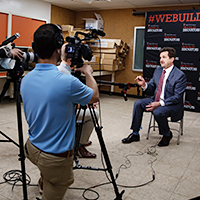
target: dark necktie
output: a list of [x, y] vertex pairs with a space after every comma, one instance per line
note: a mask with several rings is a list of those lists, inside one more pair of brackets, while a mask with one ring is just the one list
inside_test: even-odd
[[163, 82], [166, 71], [164, 69], [163, 71], [159, 80], [159, 81], [156, 94], [155, 99], [156, 103], [157, 102], [160, 100], [160, 96], [162, 91]]

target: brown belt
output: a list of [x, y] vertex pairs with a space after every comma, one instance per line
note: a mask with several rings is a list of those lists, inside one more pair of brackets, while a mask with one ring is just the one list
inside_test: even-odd
[[72, 150], [61, 153], [56, 154], [52, 153], [48, 153], [59, 157], [67, 157], [69, 155], [70, 158], [74, 153], [74, 151], [72, 148]]
[[[39, 150], [45, 153], [60, 157], [67, 157], [69, 155], [70, 158], [73, 154], [74, 156], [74, 149], [72, 149], [72, 150], [61, 153], [56, 154], [52, 153], [48, 153], [43, 151], [35, 146], [29, 141], [31, 145], [32, 145]], [[28, 151], [25, 143], [25, 150], [28, 155]]]

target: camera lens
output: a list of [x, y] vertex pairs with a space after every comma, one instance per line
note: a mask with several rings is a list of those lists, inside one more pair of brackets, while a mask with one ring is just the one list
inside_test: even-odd
[[23, 57], [23, 61], [28, 62], [37, 62], [38, 61], [38, 57], [37, 54], [36, 54], [32, 52], [24, 52]]

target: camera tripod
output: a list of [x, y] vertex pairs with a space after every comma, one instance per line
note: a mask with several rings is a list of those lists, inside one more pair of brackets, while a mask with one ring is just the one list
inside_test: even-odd
[[[83, 114], [82, 119], [80, 123], [78, 122], [76, 126], [76, 136], [75, 147], [74, 160], [76, 164], [74, 168], [73, 166], [73, 169], [84, 169], [91, 170], [104, 171], [108, 171], [110, 175], [111, 181], [113, 185], [116, 196], [115, 200], [122, 200], [122, 196], [125, 191], [123, 190], [120, 194], [112, 171], [112, 167], [107, 151], [102, 135], [102, 130], [101, 132], [102, 127], [100, 126], [99, 125], [97, 117], [95, 113], [93, 105], [87, 105], [89, 106], [82, 106], [77, 110], [76, 108], [76, 122], [77, 120], [81, 109], [83, 109]], [[83, 124], [85, 115], [85, 110], [86, 112], [87, 107], [89, 108], [91, 117], [94, 125], [95, 130], [97, 134], [98, 138], [104, 158], [107, 167], [106, 169], [94, 168], [89, 166], [87, 167], [81, 166], [79, 163], [79, 161], [76, 156], [78, 149]]]
[[0, 131], [0, 134], [6, 138], [8, 140], [0, 140], [0, 142], [11, 142], [17, 146], [20, 150], [19, 156], [19, 160], [21, 163], [22, 182], [23, 186], [23, 199], [26, 200], [27, 200], [27, 191], [26, 182], [25, 163], [25, 157], [23, 145], [23, 136], [22, 125], [21, 108], [20, 91], [20, 87], [21, 77], [24, 72], [24, 69], [21, 67], [19, 62], [17, 60], [15, 66], [12, 70], [8, 70], [7, 75], [8, 76], [5, 84], [4, 85], [3, 89], [0, 96], [0, 103], [1, 103], [5, 94], [9, 87], [11, 82], [15, 83], [14, 84], [14, 93], [16, 101], [17, 117], [18, 126], [19, 144], [18, 144], [10, 138], [7, 135]]

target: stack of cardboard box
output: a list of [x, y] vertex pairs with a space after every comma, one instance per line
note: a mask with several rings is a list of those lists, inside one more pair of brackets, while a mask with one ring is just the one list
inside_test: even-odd
[[[84, 62], [91, 65], [94, 71], [95, 70], [99, 70], [112, 71], [123, 70], [125, 67], [125, 59], [129, 51], [129, 46], [124, 42], [120, 39], [102, 39], [98, 40], [93, 40], [87, 41], [88, 46], [89, 45], [93, 52], [93, 56], [91, 61], [84, 60]], [[71, 25], [62, 25], [63, 35], [63, 37], [70, 36], [74, 37], [75, 33], [78, 31], [85, 33], [89, 33], [91, 31], [83, 29], [75, 28]], [[79, 34], [78, 37], [83, 40], [84, 36], [84, 35]]]
[[103, 39], [99, 40], [91, 41], [87, 42], [90, 47], [93, 51], [93, 57], [91, 61], [89, 62], [85, 61], [92, 66], [93, 70], [101, 70], [112, 71], [123, 70], [125, 67], [124, 61], [128, 53], [129, 49], [128, 45], [120, 39]]
[[[76, 32], [78, 31], [84, 33], [88, 33], [91, 31], [79, 28], [74, 28], [74, 26], [72, 25], [61, 25], [63, 34], [63, 36], [64, 40], [67, 36], [74, 37]], [[81, 39], [85, 38], [83, 37], [85, 36], [80, 34], [77, 36]]]

